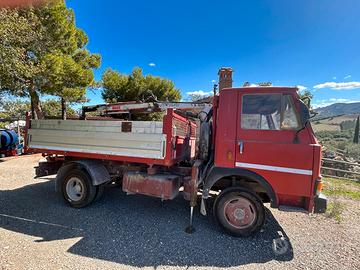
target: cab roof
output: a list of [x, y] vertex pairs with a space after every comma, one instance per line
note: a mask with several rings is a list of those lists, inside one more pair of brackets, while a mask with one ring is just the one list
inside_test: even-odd
[[281, 93], [295, 93], [299, 90], [298, 89], [297, 87], [283, 86], [250, 86], [246, 87], [241, 87], [229, 88], [225, 88], [220, 91], [220, 93], [223, 91], [240, 91], [248, 93], [254, 93], [258, 92], [265, 93], [272, 93], [276, 92]]

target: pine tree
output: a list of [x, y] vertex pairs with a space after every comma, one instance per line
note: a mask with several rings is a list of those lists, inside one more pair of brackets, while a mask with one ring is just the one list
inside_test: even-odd
[[357, 144], [359, 143], [359, 133], [360, 125], [359, 120], [360, 122], [360, 117], [358, 116], [356, 121], [355, 132], [353, 142]]
[[99, 67], [101, 60], [100, 55], [90, 53], [86, 48], [88, 37], [84, 31], [76, 27], [74, 10], [67, 8], [64, 0], [52, 0], [41, 6], [11, 9], [1, 8], [0, 13], [0, 93], [9, 94], [20, 97], [30, 97], [32, 114], [36, 118], [44, 118], [40, 102], [40, 96], [44, 94], [54, 95], [60, 97], [61, 101], [63, 118], [66, 118], [66, 111], [67, 103], [80, 102], [84, 100], [87, 87], [93, 85], [94, 81], [93, 69]]

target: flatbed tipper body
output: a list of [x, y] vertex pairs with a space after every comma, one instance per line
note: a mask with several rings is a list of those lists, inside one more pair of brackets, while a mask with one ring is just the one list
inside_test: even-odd
[[[246, 236], [259, 231], [265, 220], [264, 202], [269, 202], [271, 207], [283, 210], [300, 211], [321, 213], [326, 210], [326, 199], [322, 193], [322, 178], [320, 172], [321, 148], [316, 139], [309, 120], [310, 114], [308, 107], [301, 101], [295, 87], [253, 87], [231, 88], [231, 69], [221, 69], [219, 73], [220, 77], [220, 92], [204, 102], [198, 103], [184, 103], [152, 102], [148, 103], [122, 102], [115, 104], [102, 104], [83, 108], [83, 120], [27, 120], [26, 152], [42, 152], [48, 161], [39, 163], [36, 173], [38, 176], [57, 174], [55, 188], [72, 207], [84, 207], [100, 196], [106, 184], [117, 182], [126, 194], [141, 194], [168, 200], [172, 200], [180, 194], [190, 202], [190, 225], [187, 232], [193, 231], [192, 224], [193, 210], [199, 199], [201, 213], [207, 215], [207, 199], [214, 198], [213, 212], [218, 223], [225, 232], [237, 236]], [[114, 119], [109, 120], [108, 116], [121, 117], [146, 112], [163, 112], [163, 121], [138, 121]], [[86, 118], [86, 112], [96, 112], [108, 118], [92, 120]]]
[[194, 158], [195, 154], [196, 123], [177, 114], [172, 109], [168, 109], [164, 117], [163, 121], [135, 121], [113, 120], [61, 120], [57, 119], [49, 120], [31, 120], [30, 127], [28, 130], [28, 146], [33, 151], [51, 154], [62, 154], [71, 155], [79, 157], [93, 157], [117, 161], [138, 162], [157, 165], [165, 165], [170, 166], [182, 160]]

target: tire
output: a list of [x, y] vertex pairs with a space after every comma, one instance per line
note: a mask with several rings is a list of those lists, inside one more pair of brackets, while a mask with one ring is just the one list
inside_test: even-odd
[[71, 206], [75, 208], [80, 208], [84, 207], [93, 202], [96, 196], [97, 192], [97, 188], [94, 186], [92, 184], [91, 178], [88, 173], [80, 169], [72, 169], [64, 176], [61, 187], [62, 195], [65, 201]]
[[247, 237], [256, 233], [259, 232], [263, 225], [265, 220], [265, 210], [261, 199], [253, 192], [244, 188], [236, 187], [230, 187], [222, 191], [218, 196], [215, 201], [213, 208], [214, 217], [221, 229], [230, 235], [238, 237]]

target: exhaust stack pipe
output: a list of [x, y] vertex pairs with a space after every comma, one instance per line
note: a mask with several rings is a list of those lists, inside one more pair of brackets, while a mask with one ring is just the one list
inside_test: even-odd
[[219, 79], [219, 93], [222, 89], [227, 88], [232, 88], [232, 84], [233, 80], [232, 79], [232, 75], [233, 71], [232, 68], [228, 67], [223, 67], [218, 70]]

